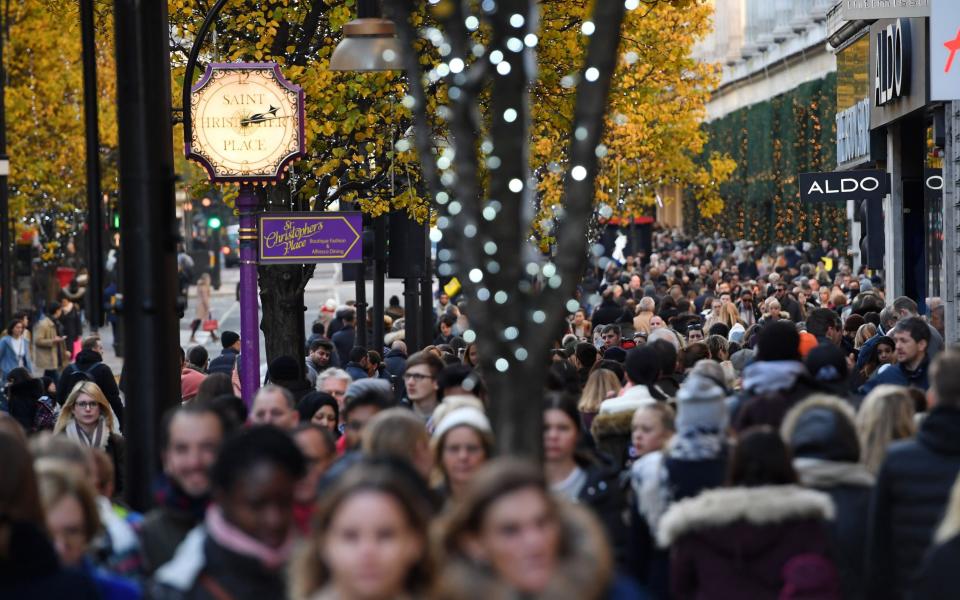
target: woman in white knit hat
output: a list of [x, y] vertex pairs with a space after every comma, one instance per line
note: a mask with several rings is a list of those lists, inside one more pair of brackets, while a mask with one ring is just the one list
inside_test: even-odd
[[435, 463], [439, 472], [437, 491], [446, 500], [455, 500], [461, 496], [469, 482], [480, 468], [492, 455], [494, 447], [494, 439], [491, 425], [479, 400], [470, 396], [453, 396], [445, 398], [434, 414], [435, 427], [431, 443], [434, 453]]

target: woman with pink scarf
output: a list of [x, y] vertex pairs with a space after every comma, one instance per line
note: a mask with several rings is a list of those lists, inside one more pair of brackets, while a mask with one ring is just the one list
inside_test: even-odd
[[305, 460], [289, 435], [270, 425], [249, 428], [225, 442], [212, 469], [213, 502], [207, 511], [204, 524], [191, 531], [179, 547], [172, 560], [156, 571], [151, 597], [158, 600], [175, 599], [210, 599], [287, 598], [285, 573], [294, 543], [293, 502], [295, 485], [305, 474]]

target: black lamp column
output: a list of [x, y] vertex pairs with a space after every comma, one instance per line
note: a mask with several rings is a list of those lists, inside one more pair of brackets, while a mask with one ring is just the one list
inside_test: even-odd
[[82, 46], [86, 167], [86, 185], [88, 232], [87, 258], [89, 277], [88, 283], [87, 306], [91, 327], [94, 331], [103, 325], [103, 306], [101, 297], [104, 289], [103, 278], [104, 265], [103, 250], [104, 225], [100, 183], [97, 83], [93, 0], [80, 0], [80, 14]]
[[9, 160], [7, 152], [5, 109], [5, 90], [7, 75], [4, 65], [3, 53], [7, 37], [8, 15], [5, 8], [3, 16], [3, 22], [0, 28], [0, 221], [2, 225], [0, 229], [0, 310], [2, 314], [3, 323], [7, 323], [12, 317], [12, 300], [14, 292], [12, 280], [12, 258], [10, 233], [13, 225], [9, 212], [9, 192], [8, 188]]
[[175, 212], [169, 57], [169, 24], [166, 2], [145, 2], [141, 0], [114, 0], [116, 54], [120, 200], [121, 204], [121, 249], [124, 290], [123, 322], [127, 336], [138, 341], [125, 347], [128, 363], [137, 367], [124, 371], [126, 389], [135, 390], [136, 401], [128, 404], [124, 426], [125, 438], [136, 442], [126, 445], [126, 500], [131, 507], [142, 512], [152, 505], [151, 485], [158, 453], [158, 430], [161, 416], [168, 407], [179, 404], [180, 378], [176, 360], [179, 337], [177, 312], [176, 248], [178, 233]]
[[381, 215], [373, 219], [374, 249], [373, 315], [371, 348], [383, 355], [384, 341], [384, 306], [386, 267], [386, 215]]
[[423, 255], [421, 259], [422, 263], [420, 278], [420, 302], [421, 316], [420, 321], [422, 342], [421, 347], [431, 344], [435, 334], [436, 319], [433, 310], [432, 269], [431, 250], [432, 246], [429, 236], [429, 219], [423, 224]]

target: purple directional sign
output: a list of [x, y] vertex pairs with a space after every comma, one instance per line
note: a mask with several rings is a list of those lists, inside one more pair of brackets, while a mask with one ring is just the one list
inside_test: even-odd
[[362, 263], [362, 214], [358, 212], [331, 212], [311, 214], [302, 213], [265, 213], [260, 215], [259, 238], [259, 264], [299, 264], [332, 262], [347, 263]]

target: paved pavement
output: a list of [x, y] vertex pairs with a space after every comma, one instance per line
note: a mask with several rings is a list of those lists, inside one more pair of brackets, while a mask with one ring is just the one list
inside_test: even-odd
[[[351, 282], [342, 283], [339, 265], [318, 265], [314, 276], [305, 288], [305, 303], [307, 310], [305, 317], [306, 333], [319, 313], [319, 309], [326, 300], [332, 298], [339, 304], [355, 298], [355, 284]], [[219, 322], [221, 331], [226, 330], [240, 331], [240, 315], [239, 304], [236, 300], [236, 290], [239, 280], [239, 268], [224, 269], [222, 276], [222, 284], [219, 290], [214, 290], [211, 297], [211, 312]], [[190, 325], [193, 319], [196, 301], [195, 288], [191, 286], [188, 298], [188, 305], [180, 324], [180, 345], [186, 349], [193, 345], [190, 341]], [[104, 360], [118, 375], [124, 360], [114, 355], [112, 330], [109, 326], [99, 330], [105, 350]], [[205, 345], [212, 358], [219, 355], [221, 348], [220, 343], [211, 341], [209, 333], [200, 331], [196, 335], [197, 343]], [[396, 295], [402, 299], [402, 280], [388, 279], [385, 285], [385, 298]], [[265, 351], [262, 331], [260, 335], [261, 357], [261, 371], [265, 374]], [[373, 296], [372, 282], [367, 282], [367, 297], [370, 302]]]

